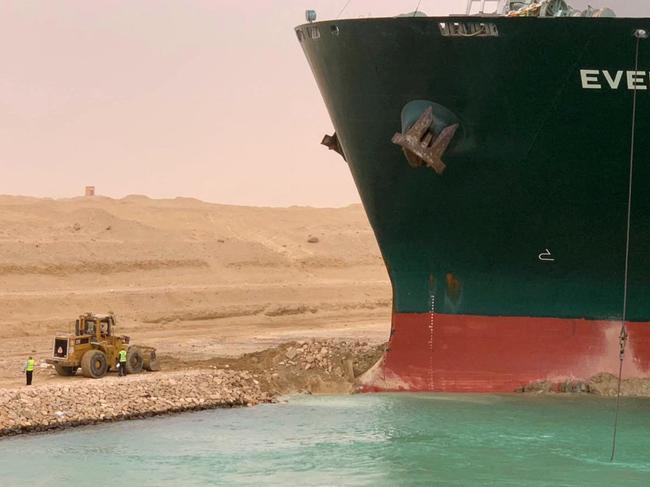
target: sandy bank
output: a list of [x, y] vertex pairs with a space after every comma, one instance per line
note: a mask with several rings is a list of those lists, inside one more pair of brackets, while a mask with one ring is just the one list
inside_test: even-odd
[[[40, 432], [83, 425], [132, 419], [185, 411], [238, 406], [249, 406], [273, 401], [278, 394], [299, 393], [348, 393], [354, 390], [355, 379], [372, 365], [381, 354], [381, 347], [357, 341], [313, 340], [300, 342], [293, 342], [259, 352], [247, 354], [237, 358], [216, 358], [192, 364], [194, 369], [182, 368], [190, 365], [167, 358], [167, 365], [181, 370], [133, 375], [122, 378], [111, 376], [98, 380], [72, 377], [63, 382], [0, 390], [0, 437], [32, 432]], [[54, 374], [53, 370], [41, 373]]]

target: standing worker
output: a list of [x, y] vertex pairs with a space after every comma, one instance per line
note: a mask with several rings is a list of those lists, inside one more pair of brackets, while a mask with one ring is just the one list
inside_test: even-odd
[[126, 366], [127, 362], [127, 351], [123, 349], [124, 350], [120, 350], [119, 355], [119, 376], [126, 376], [127, 374]]
[[24, 369], [26, 376], [26, 385], [29, 386], [32, 384], [33, 373], [35, 365], [35, 361], [32, 356], [29, 356], [29, 357], [24, 368]]

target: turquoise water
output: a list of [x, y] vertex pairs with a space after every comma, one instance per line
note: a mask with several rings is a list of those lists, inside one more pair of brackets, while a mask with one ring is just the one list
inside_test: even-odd
[[11, 438], [0, 441], [0, 486], [120, 485], [185, 486], [227, 485], [232, 486], [405, 486], [435, 485], [464, 486], [483, 485], [506, 486], [650, 486], [650, 400], [624, 400], [620, 421], [617, 463], [609, 464], [610, 440], [614, 401], [590, 397], [546, 397], [474, 395], [385, 395], [291, 397], [289, 403], [248, 408], [210, 411], [90, 427], [51, 434]]

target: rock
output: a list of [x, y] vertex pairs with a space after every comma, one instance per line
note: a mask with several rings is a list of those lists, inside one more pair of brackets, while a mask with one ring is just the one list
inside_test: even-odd
[[312, 236], [310, 236], [307, 240], [308, 243], [314, 244], [319, 242], [319, 241], [318, 237]]
[[343, 364], [345, 372], [346, 377], [349, 379], [354, 379], [355, 375], [354, 370], [353, 360], [352, 358], [348, 358], [344, 360]]
[[296, 357], [296, 356], [298, 353], [296, 349], [292, 347], [291, 347], [285, 352], [285, 356], [290, 360], [291, 360]]

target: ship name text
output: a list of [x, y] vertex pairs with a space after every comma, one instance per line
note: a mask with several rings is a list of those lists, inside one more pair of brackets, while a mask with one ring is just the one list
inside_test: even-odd
[[621, 70], [613, 72], [608, 70], [580, 69], [580, 76], [583, 89], [606, 90], [612, 90], [625, 89], [642, 91], [647, 90], [650, 85], [650, 77], [648, 71], [625, 71]]

